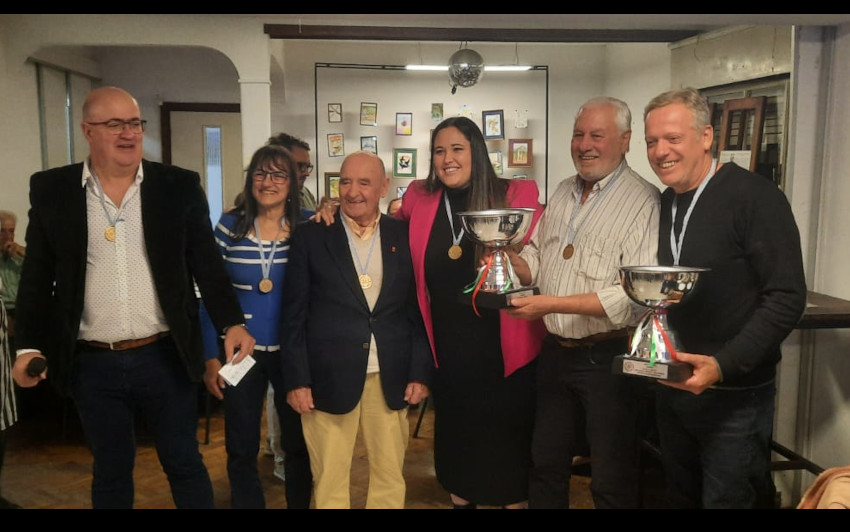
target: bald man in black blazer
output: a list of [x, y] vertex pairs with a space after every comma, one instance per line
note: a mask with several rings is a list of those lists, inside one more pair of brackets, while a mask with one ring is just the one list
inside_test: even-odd
[[[29, 387], [46, 378], [75, 402], [94, 461], [92, 503], [94, 508], [129, 508], [134, 504], [133, 471], [135, 460], [134, 415], [140, 414], [152, 436], [178, 508], [213, 508], [212, 486], [197, 443], [198, 385], [205, 369], [194, 282], [198, 286], [215, 325], [225, 333], [225, 348], [229, 360], [240, 349], [239, 360], [253, 352], [254, 340], [245, 327], [242, 312], [213, 239], [207, 204], [196, 172], [142, 160], [142, 136], [144, 125], [137, 102], [128, 92], [108, 86], [91, 91], [84, 104], [82, 129], [92, 152], [86, 162], [37, 173], [31, 177], [29, 222], [26, 237], [28, 255], [22, 271], [18, 300], [17, 357], [12, 374], [20, 386]], [[49, 368], [36, 376], [26, 373], [29, 362], [46, 357]]]

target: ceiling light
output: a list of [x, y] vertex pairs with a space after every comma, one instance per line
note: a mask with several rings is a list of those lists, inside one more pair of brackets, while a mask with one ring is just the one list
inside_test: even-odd
[[[484, 70], [487, 71], [500, 71], [504, 72], [525, 71], [531, 70], [533, 67], [529, 65], [485, 65]], [[449, 67], [446, 65], [424, 65], [420, 64], [416, 65], [405, 65], [405, 70], [420, 71], [447, 71]]]

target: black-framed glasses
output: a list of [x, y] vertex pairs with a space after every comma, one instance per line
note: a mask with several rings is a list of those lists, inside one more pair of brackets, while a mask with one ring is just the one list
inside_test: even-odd
[[289, 175], [287, 173], [278, 171], [267, 171], [258, 169], [254, 171], [252, 177], [255, 182], [260, 183], [264, 182], [267, 176], [271, 179], [272, 183], [277, 184], [282, 184], [289, 179]]
[[314, 165], [310, 163], [304, 163], [300, 162], [296, 164], [299, 171], [299, 172], [303, 172], [310, 173], [314, 169]]
[[132, 134], [140, 134], [144, 132], [147, 121], [139, 119], [124, 120], [118, 119], [111, 119], [103, 122], [85, 122], [88, 124], [94, 126], [105, 126], [110, 133], [114, 135], [120, 135], [126, 126]]

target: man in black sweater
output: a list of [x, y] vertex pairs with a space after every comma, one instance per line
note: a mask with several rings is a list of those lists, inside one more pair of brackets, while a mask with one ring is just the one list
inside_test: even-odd
[[676, 353], [679, 359], [694, 366], [693, 376], [681, 383], [663, 382], [656, 396], [656, 412], [669, 504], [678, 508], [754, 508], [771, 506], [773, 486], [770, 474], [770, 445], [773, 429], [776, 366], [781, 357], [780, 345], [797, 324], [806, 306], [806, 290], [799, 233], [787, 198], [771, 181], [731, 163], [721, 164], [711, 156], [713, 133], [708, 105], [695, 88], [665, 92], [650, 101], [644, 112], [647, 152], [650, 165], [667, 189], [662, 193], [659, 238], [659, 264], [709, 268], [686, 304], [670, 308], [669, 324], [678, 334], [685, 352]]

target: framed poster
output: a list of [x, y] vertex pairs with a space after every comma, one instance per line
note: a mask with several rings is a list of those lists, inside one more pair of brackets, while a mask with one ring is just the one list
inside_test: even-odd
[[342, 103], [328, 103], [328, 123], [339, 123], [343, 121], [342, 116]]
[[406, 186], [397, 186], [396, 189], [396, 197], [398, 198], [402, 198], [408, 187]]
[[503, 110], [491, 110], [489, 111], [483, 111], [482, 116], [483, 132], [485, 140], [489, 140], [504, 139], [504, 117]]
[[325, 194], [328, 198], [335, 199], [339, 199], [339, 190], [340, 172], [325, 172]]
[[361, 136], [360, 139], [361, 150], [366, 151], [377, 154], [377, 136]]
[[431, 120], [435, 122], [440, 122], [443, 120], [444, 112], [444, 108], [443, 103], [431, 103]]
[[412, 178], [416, 177], [417, 151], [416, 149], [394, 149], [393, 162], [393, 177]]
[[328, 149], [328, 153], [330, 157], [337, 157], [345, 155], [344, 150], [344, 137], [342, 133], [332, 133], [327, 135]]
[[490, 152], [488, 153], [491, 163], [496, 174], [500, 176], [503, 175], [503, 155], [501, 151], [496, 152]]
[[532, 147], [533, 143], [532, 139], [509, 139], [509, 154], [508, 167], [532, 167], [533, 150]]
[[377, 103], [367, 102], [361, 102], [360, 113], [360, 125], [367, 126], [377, 126]]
[[405, 135], [407, 136], [412, 135], [412, 113], [396, 113], [396, 135]]

